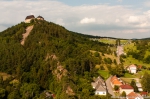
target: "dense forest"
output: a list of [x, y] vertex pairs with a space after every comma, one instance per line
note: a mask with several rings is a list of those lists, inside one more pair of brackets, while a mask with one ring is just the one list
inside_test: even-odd
[[[0, 72], [6, 73], [10, 76], [5, 79], [0, 75], [0, 99], [53, 99], [53, 97], [57, 99], [99, 99], [101, 96], [94, 96], [94, 91], [91, 85], [92, 78], [98, 76], [97, 70], [94, 65], [101, 63], [102, 59], [96, 55], [93, 55], [90, 50], [98, 51], [104, 54], [109, 52], [110, 54], [109, 45], [95, 41], [90, 40], [87, 35], [85, 35], [73, 32], [66, 29], [62, 26], [58, 25], [54, 23], [40, 20], [32, 20], [31, 23], [26, 23], [22, 22], [16, 25], [11, 27], [0, 33]], [[24, 45], [21, 45], [20, 43], [22, 39], [22, 34], [25, 33], [27, 27], [33, 25], [34, 27], [30, 34], [27, 38]], [[104, 99], [109, 97], [107, 96], [102, 98]]]

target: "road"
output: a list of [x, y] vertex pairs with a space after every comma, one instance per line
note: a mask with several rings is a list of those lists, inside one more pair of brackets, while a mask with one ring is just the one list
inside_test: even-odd
[[114, 96], [116, 95], [114, 94], [113, 89], [110, 83], [110, 80], [112, 76], [111, 76], [106, 80], [106, 84], [109, 95], [110, 93], [113, 97]]

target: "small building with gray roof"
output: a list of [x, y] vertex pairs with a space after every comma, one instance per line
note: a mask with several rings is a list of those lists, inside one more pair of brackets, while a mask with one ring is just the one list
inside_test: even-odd
[[95, 81], [91, 83], [92, 86], [95, 90], [95, 95], [106, 95], [107, 93], [106, 85], [104, 80], [100, 77], [98, 77], [94, 80]]

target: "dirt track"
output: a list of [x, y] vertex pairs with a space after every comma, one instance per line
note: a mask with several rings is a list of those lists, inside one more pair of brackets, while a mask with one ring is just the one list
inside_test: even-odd
[[33, 28], [33, 24], [32, 26], [28, 26], [26, 29], [26, 33], [22, 34], [23, 36], [23, 38], [21, 42], [21, 45], [24, 45], [25, 40], [28, 36]]

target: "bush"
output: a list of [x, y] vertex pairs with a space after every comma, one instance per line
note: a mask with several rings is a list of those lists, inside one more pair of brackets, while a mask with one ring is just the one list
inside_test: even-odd
[[98, 52], [95, 52], [94, 55], [95, 57], [99, 57], [100, 56]]
[[119, 86], [115, 85], [114, 88], [115, 91], [119, 90]]
[[100, 70], [105, 70], [104, 66], [100, 66]]

